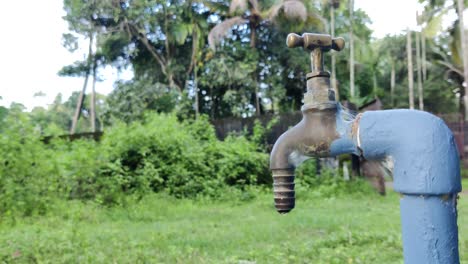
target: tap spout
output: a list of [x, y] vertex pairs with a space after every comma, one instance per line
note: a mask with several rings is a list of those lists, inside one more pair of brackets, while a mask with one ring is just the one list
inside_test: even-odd
[[270, 158], [270, 168], [272, 172], [274, 184], [275, 206], [279, 213], [286, 213], [292, 210], [295, 204], [294, 177], [295, 167], [301, 162], [309, 157], [324, 157], [332, 155], [335, 151], [336, 147], [330, 147], [341, 137], [337, 130], [337, 113], [338, 105], [332, 108], [316, 109], [303, 109], [303, 119], [295, 126], [280, 136], [273, 147]]

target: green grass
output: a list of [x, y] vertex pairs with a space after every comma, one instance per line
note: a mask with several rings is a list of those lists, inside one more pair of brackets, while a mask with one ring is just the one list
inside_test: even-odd
[[[346, 196], [335, 198], [299, 198], [295, 210], [285, 216], [277, 214], [272, 205], [272, 194], [260, 193], [254, 200], [246, 202], [197, 202], [189, 200], [178, 200], [162, 195], [153, 195], [125, 207], [103, 208], [95, 204], [76, 202], [61, 203], [56, 210], [48, 215], [0, 223], [0, 263], [78, 263], [272, 263], [402, 263], [402, 256], [399, 211], [399, 195], [392, 193], [385, 197], [374, 195], [368, 197]], [[468, 263], [468, 195], [462, 195], [459, 202], [460, 248], [462, 263]]]

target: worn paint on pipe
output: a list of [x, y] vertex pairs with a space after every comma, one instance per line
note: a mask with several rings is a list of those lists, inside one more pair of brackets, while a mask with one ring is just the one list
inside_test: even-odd
[[461, 190], [461, 184], [459, 162], [459, 156], [452, 133], [442, 120], [426, 112], [411, 110], [388, 110], [368, 112], [364, 113], [359, 121], [359, 128], [354, 140], [366, 159], [379, 159], [390, 156], [394, 162], [394, 190], [403, 194], [400, 202], [404, 259], [407, 264], [430, 264], [434, 263], [447, 264], [459, 263], [456, 197]]
[[[394, 162], [394, 189], [398, 192], [406, 194], [421, 194], [440, 195], [461, 192], [459, 157], [452, 132], [441, 119], [426, 112], [413, 110], [386, 110], [365, 112], [359, 122], [359, 147], [366, 159], [381, 159], [390, 155]], [[357, 137], [355, 141], [357, 145]]]
[[444, 197], [440, 196], [402, 195], [400, 202], [401, 218], [404, 260], [406, 264], [459, 264], [458, 239], [457, 217], [456, 202], [456, 195], [449, 195], [448, 199]]

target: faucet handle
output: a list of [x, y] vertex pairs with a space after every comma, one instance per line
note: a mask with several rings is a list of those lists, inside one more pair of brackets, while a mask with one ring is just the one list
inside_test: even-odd
[[312, 76], [328, 76], [329, 78], [329, 73], [324, 71], [323, 53], [332, 50], [340, 51], [344, 48], [345, 44], [344, 39], [340, 37], [336, 38], [333, 38], [329, 35], [323, 34], [309, 33], [305, 33], [300, 36], [294, 33], [288, 34], [286, 43], [289, 48], [293, 48], [302, 46], [305, 49], [311, 51], [311, 60]]
[[344, 47], [345, 43], [344, 39], [340, 37], [336, 38], [333, 38], [329, 35], [323, 34], [309, 33], [305, 33], [300, 36], [294, 33], [290, 33], [287, 37], [287, 45], [289, 48], [293, 48], [302, 46], [305, 49], [312, 51], [318, 48], [323, 51], [328, 51], [332, 49], [337, 51], [341, 51]]

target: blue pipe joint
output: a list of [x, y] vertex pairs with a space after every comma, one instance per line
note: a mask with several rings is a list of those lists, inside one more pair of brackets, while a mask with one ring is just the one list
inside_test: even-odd
[[394, 164], [394, 190], [402, 194], [400, 203], [404, 260], [406, 264], [454, 264], [459, 263], [457, 217], [456, 201], [457, 193], [461, 191], [459, 156], [452, 133], [442, 120], [426, 112], [410, 110], [389, 110], [368, 112], [357, 118], [358, 127], [354, 138], [358, 149], [366, 159], [381, 159], [387, 157], [392, 157]]
[[366, 159], [380, 159], [390, 156], [394, 163], [394, 187], [395, 191], [406, 194], [425, 195], [440, 195], [457, 193], [461, 191], [459, 156], [453, 135], [450, 130], [441, 119], [426, 112], [411, 110], [366, 111], [357, 122], [360, 122], [356, 137], [357, 145]]

